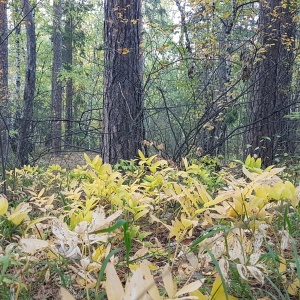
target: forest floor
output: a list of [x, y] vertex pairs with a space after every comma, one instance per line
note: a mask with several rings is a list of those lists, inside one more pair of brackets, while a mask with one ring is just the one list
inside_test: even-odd
[[261, 161], [249, 157], [244, 163], [221, 168], [214, 157], [193, 164], [184, 159], [181, 168], [169, 167], [166, 161], [141, 156], [138, 163], [122, 162], [113, 168], [94, 155], [87, 156], [80, 153], [73, 153], [54, 157], [45, 157], [41, 168], [28, 166], [18, 170], [8, 172], [8, 196], [0, 196], [0, 291], [1, 299], [107, 299], [111, 300], [136, 299], [136, 293], [141, 293], [138, 299], [185, 299], [212, 300], [257, 299], [261, 300], [284, 299], [297, 300], [300, 295], [300, 211], [299, 204], [300, 187], [294, 185], [298, 180], [282, 168], [261, 169]]

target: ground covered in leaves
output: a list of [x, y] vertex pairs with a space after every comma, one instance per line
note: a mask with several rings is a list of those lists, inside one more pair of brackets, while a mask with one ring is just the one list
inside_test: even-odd
[[300, 189], [283, 168], [262, 168], [260, 159], [249, 158], [244, 162], [238, 162], [221, 169], [216, 158], [206, 158], [200, 162], [190, 163], [184, 158], [180, 167], [170, 166], [167, 161], [154, 157], [146, 158], [140, 151], [140, 158], [133, 162], [122, 161], [114, 167], [103, 163], [98, 156], [92, 159], [85, 155], [85, 163], [68, 171], [57, 164], [46, 167], [26, 167], [7, 172], [7, 195], [0, 195], [0, 299], [107, 299], [111, 300], [130, 299], [207, 299], [211, 300], [234, 299], [300, 299], [299, 218]]

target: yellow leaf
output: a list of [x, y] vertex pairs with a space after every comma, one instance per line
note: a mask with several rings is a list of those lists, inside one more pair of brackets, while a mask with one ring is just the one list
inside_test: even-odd
[[104, 245], [101, 245], [93, 252], [92, 257], [93, 260], [98, 262], [105, 258], [106, 254], [106, 247], [105, 249]]
[[234, 198], [234, 209], [235, 213], [239, 215], [243, 215], [244, 209], [245, 207], [244, 206], [245, 202], [243, 201], [242, 196], [241, 196]]
[[125, 55], [129, 53], [131, 51], [127, 48], [119, 48], [118, 51], [119, 54]]
[[84, 157], [87, 163], [91, 164], [91, 161], [89, 157], [86, 153], [84, 153]]
[[28, 213], [31, 209], [30, 205], [27, 203], [20, 203], [12, 212], [8, 217], [7, 219], [12, 222], [16, 225], [18, 225], [24, 220]]
[[291, 283], [288, 287], [288, 293], [291, 295], [296, 296], [294, 295], [299, 295], [300, 281], [300, 279], [298, 278], [294, 280], [293, 283]]
[[7, 212], [8, 208], [8, 202], [5, 196], [4, 195], [0, 195], [0, 215], [4, 215]]
[[141, 160], [143, 161], [147, 160], [146, 159], [142, 151], [138, 149], [138, 154]]
[[205, 203], [204, 206], [204, 207], [208, 207], [212, 206], [229, 199], [233, 196], [235, 195], [235, 191], [231, 190], [230, 190], [228, 191], [227, 191], [218, 195], [214, 200], [211, 200]]
[[139, 212], [134, 214], [134, 220], [136, 221], [137, 220], [148, 213], [150, 211], [147, 209], [143, 209], [143, 210]]
[[196, 187], [200, 196], [204, 203], [210, 202], [213, 201], [212, 197], [210, 196], [203, 185], [199, 184]]
[[215, 281], [212, 288], [211, 294], [209, 300], [239, 300], [235, 297], [230, 295], [225, 294], [224, 288], [222, 284], [222, 281], [220, 276], [218, 276], [215, 280]]
[[128, 265], [131, 271], [133, 271], [137, 270], [140, 266], [140, 264], [130, 264]]
[[284, 184], [285, 187], [283, 191], [282, 190], [281, 198], [284, 200], [292, 200], [296, 195], [296, 191], [295, 187], [291, 182], [287, 181]]
[[284, 273], [286, 270], [286, 261], [283, 257], [279, 257], [280, 261], [279, 270], [280, 273]]
[[182, 225], [186, 228], [188, 228], [193, 225], [193, 221], [183, 218], [181, 218]]

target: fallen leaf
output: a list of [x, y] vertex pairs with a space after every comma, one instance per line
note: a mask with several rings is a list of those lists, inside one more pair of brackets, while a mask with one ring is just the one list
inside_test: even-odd
[[106, 269], [106, 291], [108, 299], [109, 300], [119, 300], [123, 298], [125, 293], [121, 282], [114, 267], [112, 263], [108, 263]]
[[288, 286], [288, 290], [287, 288], [289, 294], [294, 296], [299, 295], [300, 283], [300, 279], [298, 278], [297, 278]]
[[197, 290], [202, 286], [203, 282], [199, 280], [196, 281], [191, 283], [187, 285], [186, 285], [179, 290], [175, 295], [177, 297], [187, 293], [193, 292]]
[[169, 297], [170, 298], [172, 298], [174, 296], [174, 292], [175, 293], [173, 280], [170, 268], [168, 264], [163, 268], [162, 273], [162, 277], [164, 285], [165, 288]]
[[61, 300], [75, 300], [75, 299], [65, 288], [61, 287], [60, 286]]
[[33, 255], [38, 250], [49, 247], [47, 246], [50, 244], [46, 241], [38, 239], [32, 239], [34, 238], [28, 239], [23, 239], [20, 239], [19, 243], [23, 252]]

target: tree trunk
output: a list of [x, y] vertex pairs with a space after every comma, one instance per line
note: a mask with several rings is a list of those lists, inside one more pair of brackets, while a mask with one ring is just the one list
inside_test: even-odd
[[1, 111], [0, 120], [0, 148], [1, 170], [2, 192], [6, 195], [6, 179], [5, 175], [6, 170], [5, 155], [5, 149], [7, 145], [7, 136], [8, 132], [5, 131], [6, 117], [7, 117], [5, 112], [7, 108], [8, 98], [8, 46], [7, 35], [8, 31], [7, 8], [7, 2], [7, 0], [0, 1], [0, 113]]
[[263, 159], [263, 164], [266, 166], [274, 163], [277, 156], [286, 152], [292, 155], [295, 149], [292, 139], [294, 135], [293, 127], [291, 128], [292, 122], [284, 118], [294, 108], [291, 99], [291, 91], [292, 71], [294, 59], [295, 24], [293, 21], [292, 1], [269, 0], [267, 1], [260, 1], [259, 24], [259, 41], [264, 50], [254, 67], [254, 74], [252, 78], [253, 89], [251, 94], [249, 111], [250, 115], [250, 126], [246, 138], [246, 143], [250, 145], [249, 153], [253, 155], [256, 154]]
[[141, 0], [105, 0], [104, 5], [105, 21], [104, 28], [105, 50], [104, 91], [103, 116], [103, 160], [112, 164], [116, 163], [119, 159], [131, 159], [137, 156], [138, 150], [144, 137], [143, 118], [143, 89], [142, 84], [143, 74], [142, 37], [142, 29]]
[[59, 78], [59, 74], [62, 69], [62, 36], [61, 29], [62, 11], [61, 0], [53, 1], [53, 10], [54, 14], [53, 19], [53, 33], [52, 37], [53, 41], [53, 53], [52, 76], [52, 95], [51, 93], [52, 101], [52, 146], [55, 153], [61, 152], [61, 145], [62, 125], [61, 121], [62, 117], [62, 86], [61, 81]]
[[[8, 1], [4, 0], [0, 2], [0, 105], [1, 111], [3, 111], [3, 107], [6, 107], [8, 99], [8, 44], [7, 35], [8, 31], [7, 26], [8, 28], [7, 19], [7, 2]], [[3, 127], [1, 126], [0, 130]], [[1, 120], [0, 123], [1, 125]]]
[[31, 6], [28, 0], [21, 0], [21, 4], [23, 13], [26, 30], [27, 48], [27, 60], [24, 91], [23, 102], [23, 106], [19, 122], [18, 135], [17, 155], [19, 163], [22, 166], [29, 163], [28, 156], [32, 149], [32, 144], [30, 140], [32, 118], [33, 116], [33, 109], [35, 92], [36, 76], [36, 47], [35, 24]]
[[[67, 3], [66, 19], [65, 28], [65, 36], [63, 40], [64, 44], [65, 56], [64, 62], [65, 64], [65, 68], [68, 72], [72, 72], [73, 56], [73, 23], [72, 0], [69, 0]], [[66, 119], [65, 142], [65, 147], [69, 148], [72, 144], [72, 135], [73, 103], [73, 81], [71, 76], [67, 78], [66, 87], [66, 100], [65, 109]]]

